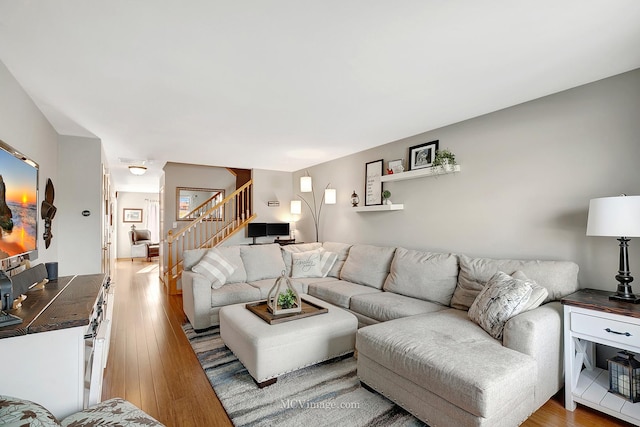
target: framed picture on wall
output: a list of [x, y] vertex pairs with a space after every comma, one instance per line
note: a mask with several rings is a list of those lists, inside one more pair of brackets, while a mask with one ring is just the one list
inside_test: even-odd
[[123, 222], [128, 223], [141, 223], [142, 221], [142, 209], [123, 208]]
[[439, 141], [435, 140], [430, 142], [410, 147], [409, 152], [409, 170], [414, 170], [423, 168], [432, 167], [435, 159], [436, 152], [438, 149]]
[[365, 172], [365, 206], [380, 205], [382, 204], [382, 184], [381, 179], [383, 168], [383, 159], [378, 160], [366, 163]]

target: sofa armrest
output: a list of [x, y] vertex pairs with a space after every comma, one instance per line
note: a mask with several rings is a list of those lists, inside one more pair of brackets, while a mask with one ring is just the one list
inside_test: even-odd
[[550, 398], [561, 389], [564, 384], [563, 353], [563, 327], [562, 306], [560, 302], [555, 301], [518, 315], [509, 320], [505, 325], [503, 339], [503, 345], [509, 348], [534, 357], [538, 366], [538, 377], [535, 389], [535, 400], [536, 408], [540, 407]]
[[210, 322], [209, 313], [211, 308], [212, 290], [210, 282], [202, 275], [194, 272], [186, 270], [182, 272], [182, 289], [183, 309], [189, 321], [194, 329], [203, 329], [210, 326]]

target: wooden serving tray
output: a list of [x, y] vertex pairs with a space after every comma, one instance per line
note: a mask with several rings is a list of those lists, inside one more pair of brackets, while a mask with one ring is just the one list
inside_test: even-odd
[[246, 308], [270, 324], [276, 324], [312, 316], [328, 312], [328, 309], [306, 300], [302, 299], [302, 310], [298, 313], [293, 313], [274, 315], [269, 311], [266, 300], [252, 303], [246, 304]]

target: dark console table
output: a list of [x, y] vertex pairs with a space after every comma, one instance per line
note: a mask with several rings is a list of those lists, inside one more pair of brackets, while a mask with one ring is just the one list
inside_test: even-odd
[[20, 308], [8, 311], [24, 319], [22, 324], [0, 328], [0, 356], [3, 379], [0, 383], [0, 394], [22, 397], [42, 404], [58, 417], [64, 417], [100, 400], [102, 381], [102, 372], [108, 352], [112, 307], [113, 289], [105, 274], [93, 274], [62, 277], [55, 281], [34, 287], [26, 293], [27, 298]]

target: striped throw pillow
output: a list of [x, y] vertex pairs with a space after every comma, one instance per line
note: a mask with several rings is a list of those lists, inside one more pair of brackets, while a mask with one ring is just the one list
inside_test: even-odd
[[210, 281], [212, 289], [218, 289], [224, 285], [226, 281], [233, 273], [237, 267], [230, 262], [215, 249], [210, 249], [197, 264], [192, 267], [192, 271], [202, 275]]

